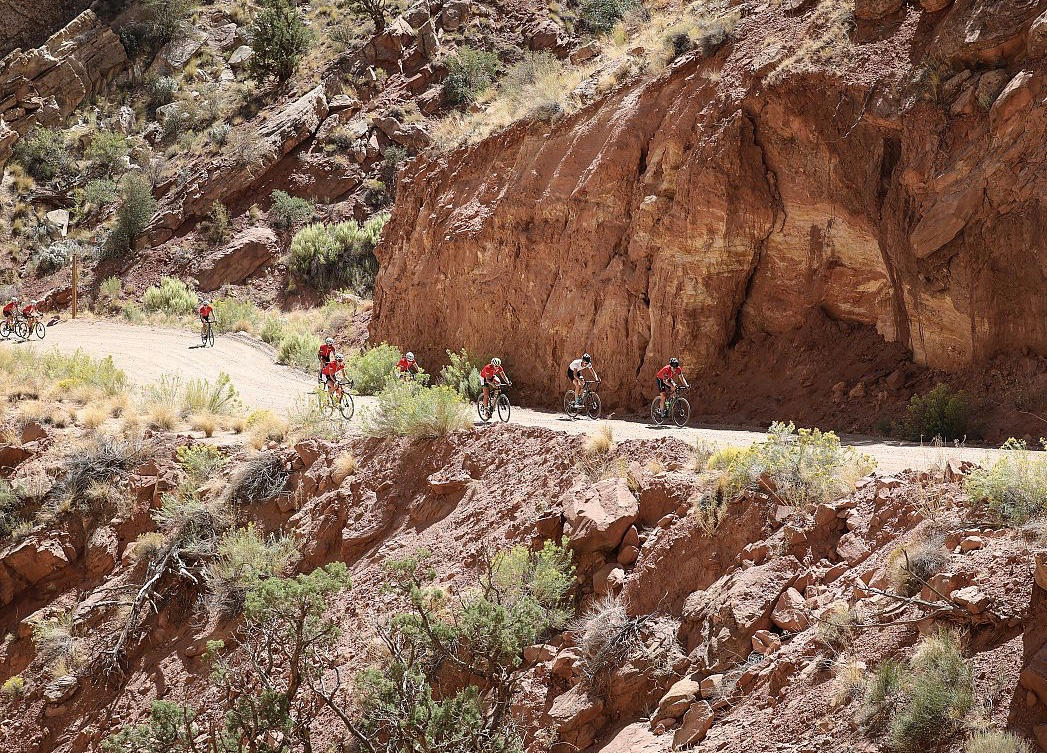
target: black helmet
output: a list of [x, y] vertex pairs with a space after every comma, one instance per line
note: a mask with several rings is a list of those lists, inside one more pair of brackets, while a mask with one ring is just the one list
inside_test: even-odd
[[588, 364], [591, 363], [592, 359], [591, 355], [587, 353], [584, 353], [581, 359], [584, 363]]
[[669, 359], [669, 365], [672, 367], [678, 367], [680, 363], [678, 358], [674, 357]]

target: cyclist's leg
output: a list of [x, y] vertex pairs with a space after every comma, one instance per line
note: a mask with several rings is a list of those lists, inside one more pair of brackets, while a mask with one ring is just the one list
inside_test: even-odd
[[483, 388], [483, 395], [484, 405], [486, 409], [490, 404], [490, 390], [489, 381], [485, 380]]

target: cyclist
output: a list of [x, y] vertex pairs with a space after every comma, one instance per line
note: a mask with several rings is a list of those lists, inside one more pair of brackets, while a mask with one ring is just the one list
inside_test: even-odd
[[664, 415], [666, 398], [667, 394], [674, 394], [677, 388], [675, 380], [679, 378], [685, 388], [689, 386], [682, 374], [682, 369], [678, 358], [672, 356], [666, 366], [662, 367], [656, 374], [656, 382], [659, 393], [659, 410], [660, 414]]
[[511, 382], [501, 365], [501, 359], [497, 357], [493, 357], [489, 363], [483, 367], [479, 375], [483, 381], [483, 393], [484, 405], [487, 410], [490, 410], [490, 389], [496, 389], [504, 383], [511, 386]]
[[341, 353], [337, 353], [332, 361], [325, 363], [321, 370], [321, 376], [326, 384], [327, 392], [333, 395], [338, 387], [337, 375], [345, 369], [344, 357]]
[[412, 352], [408, 352], [400, 360], [397, 365], [397, 370], [398, 376], [401, 381], [406, 381], [412, 377], [412, 373], [417, 374], [421, 372], [420, 366], [417, 364], [415, 356]]
[[214, 310], [209, 300], [202, 300], [198, 311], [201, 321], [201, 338], [206, 343], [208, 323], [214, 324]]
[[22, 310], [22, 315], [31, 330], [34, 326], [39, 316], [38, 305], [38, 301], [32, 299]]
[[18, 297], [13, 297], [3, 306], [3, 315], [9, 327], [13, 328], [14, 322], [18, 312], [19, 302]]
[[592, 376], [592, 381], [599, 382], [600, 380], [592, 363], [592, 357], [587, 352], [580, 357], [574, 360], [569, 365], [567, 371], [567, 377], [574, 383], [576, 397], [575, 404], [581, 406], [583, 402], [583, 395], [585, 384], [584, 372], [589, 371]]
[[328, 337], [323, 344], [319, 348], [317, 356], [322, 366], [328, 363], [333, 359], [335, 352], [335, 346], [333, 338]]

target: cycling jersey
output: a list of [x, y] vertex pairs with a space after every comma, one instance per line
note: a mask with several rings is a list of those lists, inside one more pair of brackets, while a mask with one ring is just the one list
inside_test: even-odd
[[406, 372], [413, 368], [417, 368], [416, 362], [412, 361], [409, 361], [405, 358], [403, 358], [398, 362], [397, 367], [400, 372]]
[[331, 361], [323, 365], [321, 372], [324, 376], [333, 376], [344, 369], [344, 364], [337, 361]]
[[484, 366], [480, 373], [481, 378], [486, 381], [498, 376], [505, 376], [504, 369], [500, 366], [495, 366], [489, 363]]
[[570, 363], [569, 367], [573, 372], [577, 373], [588, 367], [588, 365], [584, 363], [582, 359], [579, 358], [574, 360]]
[[668, 365], [666, 365], [659, 370], [656, 375], [656, 378], [665, 381], [673, 379], [682, 373], [682, 368], [678, 367], [674, 368]]
[[209, 320], [214, 309], [210, 306], [202, 306], [199, 310], [199, 314], [202, 320]]
[[334, 346], [325, 343], [320, 348], [317, 357], [325, 363], [329, 363], [335, 350]]
[[23, 316], [27, 318], [35, 314], [37, 310], [32, 306], [25, 306], [22, 311]]
[[8, 302], [3, 308], [3, 314], [6, 316], [10, 316], [15, 313], [16, 305], [14, 302]]

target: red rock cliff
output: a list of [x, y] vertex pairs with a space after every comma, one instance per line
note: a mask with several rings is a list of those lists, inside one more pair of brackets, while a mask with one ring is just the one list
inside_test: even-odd
[[[735, 41], [713, 58], [687, 57], [656, 78], [620, 89], [554, 126], [520, 124], [475, 145], [418, 162], [401, 179], [400, 198], [381, 247], [372, 336], [404, 344], [434, 360], [447, 348], [507, 356], [511, 374], [535, 396], [561, 390], [566, 362], [584, 349], [595, 354], [618, 405], [650, 393], [653, 374], [669, 355], [680, 355], [693, 370], [713, 367], [745, 339], [791, 333], [819, 309], [832, 318], [875, 327], [884, 340], [904, 344], [917, 362], [949, 370], [1018, 349], [1047, 354], [1047, 203], [1046, 0], [961, 0], [933, 14], [911, 5], [881, 20], [861, 20], [822, 64], [802, 59], [804, 44], [823, 35], [825, 2], [750, 12], [735, 29]], [[870, 14], [859, 1], [859, 18]]]

